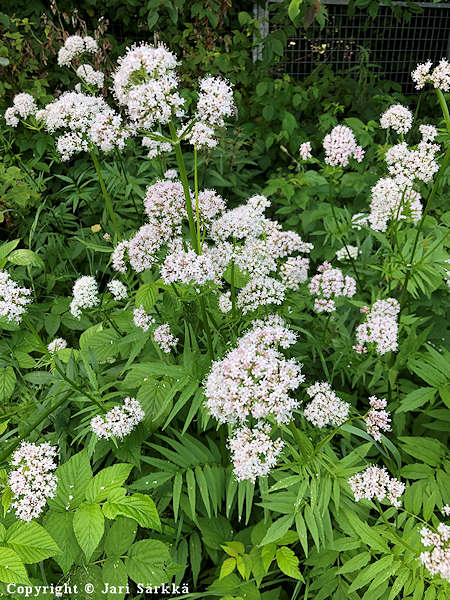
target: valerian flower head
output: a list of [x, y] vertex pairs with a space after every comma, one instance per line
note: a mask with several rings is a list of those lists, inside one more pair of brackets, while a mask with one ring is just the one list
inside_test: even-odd
[[331, 263], [325, 262], [318, 267], [318, 272], [311, 280], [309, 287], [310, 294], [318, 297], [315, 301], [314, 305], [316, 312], [334, 312], [336, 309], [335, 300], [339, 297], [346, 297], [350, 298], [356, 293], [356, 283], [353, 277], [348, 276], [344, 276], [341, 270], [332, 267]]
[[27, 93], [19, 93], [14, 97], [12, 106], [5, 110], [5, 119], [8, 126], [16, 127], [19, 123], [19, 118], [24, 119], [28, 118], [31, 115], [35, 115], [37, 111], [37, 106], [33, 97]]
[[271, 416], [279, 423], [285, 423], [291, 420], [293, 411], [298, 405], [297, 400], [289, 395], [290, 391], [296, 389], [304, 379], [301, 369], [302, 365], [293, 359], [286, 359], [279, 349], [289, 347], [296, 342], [296, 335], [284, 323], [280, 317], [274, 315], [263, 321], [256, 320], [250, 330], [240, 338], [236, 347], [228, 352], [222, 360], [214, 362], [205, 383], [206, 405], [212, 416], [222, 423], [227, 423], [244, 425], [251, 418], [261, 420]]
[[350, 404], [341, 400], [333, 390], [328, 382], [318, 382], [307, 388], [306, 392], [312, 400], [304, 410], [304, 415], [307, 420], [317, 427], [322, 428], [328, 425], [340, 426], [348, 419]]
[[145, 417], [145, 414], [139, 402], [134, 398], [126, 397], [123, 402], [122, 406], [117, 405], [106, 413], [104, 416], [96, 416], [91, 421], [91, 429], [98, 438], [108, 439], [114, 436], [121, 439], [130, 434]]
[[437, 528], [437, 533], [432, 532], [429, 528], [423, 527], [420, 531], [421, 541], [424, 546], [431, 549], [421, 553], [419, 558], [422, 563], [430, 573], [432, 575], [438, 575], [450, 582], [450, 527], [440, 522]]
[[359, 162], [361, 162], [364, 156], [364, 150], [358, 145], [351, 129], [343, 125], [337, 125], [330, 133], [326, 135], [323, 141], [323, 145], [325, 150], [325, 161], [328, 165], [335, 166], [346, 167], [349, 163], [350, 158], [353, 158]]
[[256, 427], [252, 429], [245, 426], [235, 430], [227, 442], [230, 449], [233, 466], [234, 475], [238, 481], [248, 480], [254, 483], [258, 476], [267, 476], [272, 468], [276, 465], [277, 459], [283, 448], [284, 442], [279, 438], [272, 440], [270, 436], [271, 430], [269, 424], [258, 423]]
[[98, 49], [98, 45], [95, 39], [90, 36], [82, 37], [78, 35], [74, 35], [67, 37], [63, 45], [58, 52], [58, 66], [70, 66], [72, 60], [79, 57], [85, 53], [95, 53]]
[[53, 354], [59, 350], [64, 349], [67, 347], [67, 342], [65, 339], [58, 337], [60, 338], [55, 338], [53, 341], [48, 344], [47, 348], [49, 353]]
[[411, 128], [413, 120], [413, 114], [409, 109], [400, 104], [396, 104], [388, 108], [383, 114], [380, 119], [380, 126], [384, 129], [390, 128], [400, 134], [406, 134]]
[[74, 317], [79, 319], [81, 316], [82, 309], [92, 308], [98, 305], [100, 301], [98, 294], [98, 287], [95, 278], [91, 276], [84, 276], [75, 281], [73, 288], [73, 298], [70, 305], [70, 311]]
[[375, 498], [380, 501], [386, 498], [394, 507], [399, 507], [401, 503], [399, 499], [405, 489], [405, 485], [395, 478], [391, 478], [385, 467], [380, 467], [373, 465], [368, 467], [362, 472], [356, 474], [348, 480], [354, 495], [356, 502], [364, 498], [371, 500]]
[[179, 339], [172, 334], [168, 323], [164, 323], [156, 328], [153, 333], [154, 340], [158, 345], [163, 352], [168, 354], [178, 343]]
[[22, 320], [22, 316], [27, 310], [27, 305], [31, 303], [31, 290], [25, 287], [20, 287], [10, 276], [8, 272], [0, 270], [0, 317], [6, 316], [9, 322], [15, 320], [18, 324]]
[[40, 445], [22, 441], [21, 446], [13, 453], [11, 465], [16, 468], [9, 473], [8, 483], [12, 491], [14, 500], [11, 505], [20, 520], [29, 521], [40, 516], [48, 499], [55, 496], [57, 484], [57, 478], [54, 473], [57, 467], [55, 460], [57, 453], [57, 448], [48, 443], [44, 443]]
[[358, 345], [353, 347], [358, 353], [367, 352], [366, 344], [374, 344], [377, 353], [382, 355], [390, 351], [397, 351], [398, 347], [398, 343], [397, 339], [398, 333], [398, 326], [397, 319], [400, 308], [398, 301], [393, 298], [389, 298], [385, 300], [379, 300], [375, 302], [370, 310], [367, 314], [366, 321], [357, 327], [356, 334]]
[[385, 399], [379, 399], [375, 396], [371, 396], [369, 399], [369, 403], [371, 407], [364, 419], [368, 433], [377, 441], [381, 441], [381, 431], [390, 431], [391, 427], [390, 422], [391, 422], [390, 413], [385, 410], [387, 403]]

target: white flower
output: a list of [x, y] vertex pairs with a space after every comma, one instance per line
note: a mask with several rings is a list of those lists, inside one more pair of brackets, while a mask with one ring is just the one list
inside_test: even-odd
[[67, 37], [63, 45], [58, 52], [58, 66], [70, 66], [72, 60], [80, 56], [85, 52], [94, 53], [98, 50], [97, 42], [90, 36], [83, 37], [76, 35]]
[[57, 448], [48, 443], [44, 443], [39, 445], [23, 441], [12, 457], [11, 465], [17, 468], [10, 472], [8, 482], [13, 494], [14, 499], [11, 505], [19, 519], [26, 521], [39, 517], [43, 510], [48, 498], [53, 498], [56, 492], [57, 478], [53, 473], [57, 467], [55, 460], [57, 453]]
[[164, 353], [170, 353], [172, 349], [177, 345], [179, 339], [172, 334], [168, 323], [164, 323], [155, 329], [153, 333], [154, 340], [158, 345]]
[[307, 160], [311, 158], [312, 158], [312, 150], [311, 143], [308, 141], [301, 144], [299, 149], [299, 153], [302, 159], [303, 160]]
[[19, 93], [14, 97], [12, 106], [5, 111], [5, 118], [7, 125], [15, 127], [19, 124], [19, 118], [24, 119], [31, 115], [35, 115], [37, 111], [37, 107], [34, 99], [29, 93]]
[[312, 295], [318, 296], [314, 304], [316, 312], [333, 312], [336, 310], [335, 299], [339, 297], [346, 297], [350, 298], [356, 293], [356, 283], [353, 277], [348, 276], [344, 276], [341, 270], [333, 268], [330, 263], [325, 262], [317, 268], [318, 273], [311, 279], [309, 286], [309, 290]]
[[116, 279], [114, 279], [108, 282], [107, 287], [110, 292], [113, 296], [115, 300], [119, 301], [127, 298], [128, 294], [126, 286], [120, 281]]
[[130, 434], [141, 421], [145, 418], [145, 414], [139, 402], [134, 398], [126, 397], [122, 406], [116, 406], [110, 410], [103, 416], [96, 416], [91, 421], [91, 428], [98, 438], [108, 439], [114, 436], [121, 439]]
[[326, 135], [323, 141], [323, 145], [325, 150], [325, 162], [332, 166], [339, 166], [344, 167], [348, 165], [349, 161], [352, 157], [360, 163], [364, 156], [364, 151], [361, 147], [357, 145], [354, 135], [351, 129], [342, 125], [337, 125], [330, 133]]
[[16, 282], [14, 282], [6, 271], [0, 270], [0, 317], [6, 316], [9, 322], [13, 320], [18, 323], [22, 320], [22, 316], [26, 311], [26, 306], [33, 301], [29, 297], [32, 291], [27, 288], [18, 286]]
[[67, 347], [67, 341], [62, 338], [55, 338], [53, 341], [48, 344], [47, 348], [50, 354], [53, 354], [59, 350], [64, 349]]
[[81, 316], [81, 310], [94, 307], [98, 305], [100, 301], [98, 294], [98, 288], [94, 277], [90, 276], [83, 276], [76, 281], [73, 287], [73, 298], [70, 307], [70, 311], [74, 317], [79, 319]]
[[450, 546], [449, 542], [450, 536], [450, 527], [440, 522], [437, 528], [437, 533], [432, 532], [428, 528], [424, 527], [420, 530], [421, 540], [422, 544], [426, 547], [432, 547], [432, 549], [421, 553], [419, 559], [433, 577], [436, 574], [450, 582]]
[[400, 104], [396, 104], [388, 108], [383, 114], [380, 119], [380, 124], [383, 129], [391, 128], [399, 134], [406, 134], [411, 128], [413, 120], [413, 114], [409, 109]]
[[367, 352], [366, 344], [375, 344], [377, 353], [382, 355], [390, 351], [396, 352], [398, 348], [397, 334], [398, 336], [398, 328], [397, 319], [400, 308], [398, 301], [392, 298], [384, 300], [379, 300], [375, 302], [370, 310], [367, 314], [366, 322], [358, 326], [356, 331], [356, 335], [358, 343], [354, 348], [358, 353]]
[[399, 507], [402, 502], [398, 499], [403, 493], [405, 489], [405, 484], [394, 478], [390, 477], [385, 467], [380, 468], [374, 465], [368, 467], [362, 472], [356, 474], [348, 480], [354, 495], [356, 501], [366, 498], [370, 500], [376, 498], [380, 501], [386, 498], [394, 507]]
[[328, 382], [318, 382], [307, 388], [306, 392], [312, 400], [304, 411], [305, 418], [317, 427], [322, 428], [328, 425], [340, 426], [348, 419], [350, 404], [341, 400], [332, 389]]
[[358, 256], [360, 251], [358, 247], [350, 245], [347, 245], [342, 248], [336, 252], [336, 256], [337, 260], [342, 261], [344, 261], [352, 259], [357, 259]]
[[77, 68], [76, 73], [78, 77], [82, 79], [88, 84], [98, 88], [102, 88], [104, 83], [104, 75], [101, 71], [96, 71], [91, 65], [87, 64], [82, 64]]
[[208, 76], [200, 80], [199, 86], [200, 90], [197, 106], [197, 115], [200, 120], [211, 126], [218, 126], [220, 127], [224, 125], [224, 118], [232, 116], [235, 111], [235, 107], [232, 88], [228, 81], [219, 77]]
[[253, 277], [239, 292], [237, 298], [237, 305], [245, 314], [256, 309], [261, 306], [266, 306], [272, 304], [281, 305], [285, 297], [285, 286], [280, 281], [265, 275]]
[[280, 350], [293, 345], [297, 339], [295, 333], [287, 328], [280, 317], [273, 315], [264, 321], [256, 320], [250, 330], [240, 338], [236, 347], [228, 352], [222, 360], [214, 362], [204, 385], [204, 389], [207, 400], [206, 405], [212, 416], [221, 423], [226, 423], [244, 425], [249, 418], [260, 420], [271, 416], [279, 423], [287, 423], [292, 419], [292, 412], [298, 405], [298, 401], [289, 395], [289, 391], [297, 389], [304, 378], [301, 369], [302, 365], [293, 359], [286, 359]]
[[371, 190], [371, 196], [370, 213], [368, 216], [368, 220], [373, 230], [386, 232], [389, 220], [410, 219], [416, 224], [420, 219], [422, 214], [421, 196], [407, 183], [395, 178], [386, 177], [378, 180], [376, 184]]
[[391, 428], [390, 423], [391, 420], [389, 411], [384, 410], [387, 405], [386, 399], [379, 399], [374, 396], [370, 396], [369, 401], [371, 407], [364, 419], [368, 433], [377, 441], [381, 441], [381, 431], [390, 431]]
[[134, 310], [133, 315], [134, 323], [136, 327], [141, 328], [145, 332], [155, 323], [155, 319], [144, 310], [143, 305]]
[[228, 291], [219, 296], [218, 301], [218, 305], [220, 310], [224, 313], [228, 313], [232, 308], [231, 293], [232, 292]]
[[169, 169], [164, 173], [164, 177], [167, 179], [176, 179], [178, 176], [176, 169]]
[[248, 480], [254, 483], [257, 476], [267, 476], [272, 468], [276, 465], [277, 459], [285, 443], [279, 438], [273, 441], [270, 437], [270, 425], [259, 423], [256, 427], [252, 429], [245, 427], [236, 430], [227, 442], [230, 449], [234, 472], [235, 476], [238, 481]]

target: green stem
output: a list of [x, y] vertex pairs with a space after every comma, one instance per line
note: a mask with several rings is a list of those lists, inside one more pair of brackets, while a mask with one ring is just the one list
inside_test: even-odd
[[202, 321], [207, 340], [207, 345], [209, 354], [212, 360], [214, 359], [214, 355], [212, 341], [212, 337], [208, 319], [206, 309], [204, 298], [200, 295], [199, 300]]
[[197, 249], [197, 253], [200, 254], [201, 252], [201, 246], [200, 223], [199, 205], [198, 196], [198, 171], [197, 152], [197, 148], [198, 147], [194, 146], [194, 191], [195, 197], [196, 219], [196, 225], [197, 245], [198, 243]]
[[198, 247], [196, 231], [193, 213], [192, 203], [186, 169], [180, 143], [177, 137], [175, 127], [172, 121], [169, 123], [169, 127], [172, 138], [172, 142], [174, 147], [180, 175], [180, 177], [184, 192], [190, 232], [194, 250], [198, 253]]
[[375, 497], [375, 503], [382, 519], [389, 529], [398, 542], [399, 542], [407, 549], [411, 551], [415, 554], [417, 554], [417, 550], [411, 546], [400, 537], [392, 526], [387, 519], [378, 499]]
[[232, 260], [231, 265], [231, 279], [230, 283], [231, 287], [232, 310], [232, 315], [234, 319], [236, 316], [236, 298], [235, 277], [235, 265], [234, 260]]
[[443, 93], [440, 89], [436, 89], [437, 96], [442, 110], [448, 133], [450, 133], [450, 115], [449, 111], [448, 106]]
[[117, 239], [120, 240], [121, 236], [118, 225], [115, 213], [113, 207], [111, 199], [107, 191], [106, 187], [100, 168], [100, 164], [97, 156], [94, 150], [91, 147], [90, 152], [101, 188], [102, 192], [113, 226]]
[[363, 287], [358, 273], [355, 262], [349, 251], [341, 233], [340, 228], [335, 209], [334, 201], [334, 197], [332, 184], [331, 177], [329, 183], [329, 200], [331, 205], [332, 211], [333, 216], [337, 230], [337, 234], [340, 242], [344, 244], [344, 247], [351, 264], [360, 289], [361, 291]]
[[407, 287], [411, 274], [415, 255], [419, 239], [423, 226], [425, 218], [426, 217], [437, 190], [441, 177], [447, 168], [450, 157], [450, 146], [449, 146], [444, 157], [441, 167], [437, 175], [432, 189], [429, 195], [420, 221], [417, 230], [409, 262], [408, 261], [407, 271], [400, 300], [400, 312], [403, 310]]

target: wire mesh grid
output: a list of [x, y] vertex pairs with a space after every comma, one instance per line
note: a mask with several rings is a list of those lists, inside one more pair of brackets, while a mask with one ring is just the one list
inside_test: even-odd
[[296, 37], [290, 39], [287, 46], [284, 70], [298, 80], [308, 76], [317, 65], [328, 64], [338, 73], [351, 73], [358, 77], [360, 71], [356, 68], [360, 63], [363, 53], [368, 52], [368, 62], [372, 71], [386, 79], [390, 79], [401, 84], [403, 92], [408, 93], [413, 91], [410, 74], [417, 63], [427, 60], [437, 61], [449, 55], [450, 33], [450, 4], [441, 5], [421, 3], [424, 12], [410, 16], [410, 20], [397, 20], [388, 6], [380, 6], [376, 19], [368, 19], [366, 11], [357, 11], [353, 17], [348, 16], [346, 4], [327, 4], [329, 18], [322, 30], [317, 23], [313, 23], [307, 30], [299, 29]]

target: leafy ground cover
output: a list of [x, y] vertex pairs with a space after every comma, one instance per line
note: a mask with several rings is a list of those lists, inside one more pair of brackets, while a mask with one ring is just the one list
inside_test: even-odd
[[[446, 599], [449, 592], [449, 509], [448, 412], [450, 394], [448, 337], [448, 191], [450, 66], [445, 62], [419, 65], [412, 75], [418, 94], [406, 99], [378, 81], [377, 94], [363, 106], [353, 91], [373, 88], [318, 71], [307, 86], [273, 75], [268, 68], [260, 79], [228, 72], [239, 64], [234, 53], [212, 63], [161, 44], [141, 43], [115, 56], [97, 30], [94, 38], [81, 29], [81, 35], [61, 37], [51, 76], [32, 79], [6, 103], [1, 135], [6, 156], [0, 170], [3, 243], [0, 247], [0, 463], [0, 580], [4, 597], [25, 597], [29, 588], [41, 598], [134, 598], [174, 596], [227, 599]], [[256, 28], [249, 13], [240, 13], [241, 27]]]

